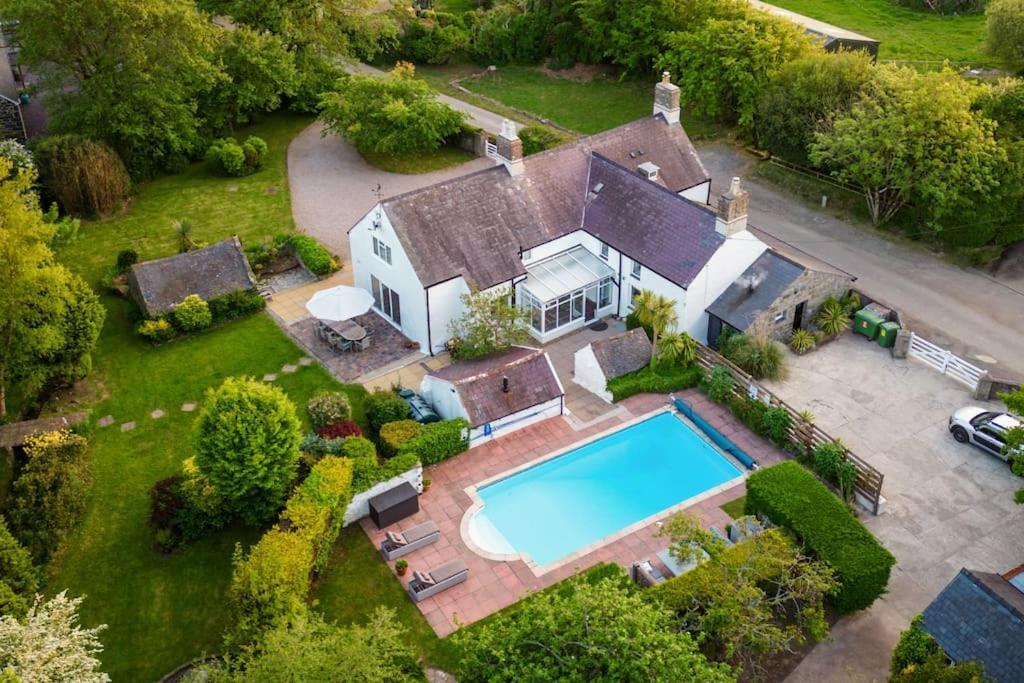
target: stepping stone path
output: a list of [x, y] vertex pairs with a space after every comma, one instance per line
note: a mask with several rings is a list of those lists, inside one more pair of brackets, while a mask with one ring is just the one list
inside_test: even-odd
[[122, 432], [127, 432], [133, 430], [137, 424], [133, 421], [128, 422], [122, 423], [120, 428]]
[[102, 428], [109, 426], [114, 423], [114, 419], [112, 415], [108, 415], [101, 418], [97, 421], [97, 426]]
[[291, 364], [287, 364], [282, 367], [281, 371], [286, 374], [292, 374], [298, 370], [298, 366]]
[[150, 414], [151, 419], [160, 419], [166, 415], [165, 411], [162, 409], [154, 409]]
[[277, 378], [277, 374], [275, 373], [268, 373], [263, 376], [263, 381], [268, 382], [272, 382], [276, 380]]
[[192, 412], [196, 409], [197, 405], [195, 402], [187, 402], [181, 405], [181, 412]]
[[313, 359], [309, 357], [304, 357], [299, 359], [298, 364], [304, 367], [310, 365], [313, 363]]

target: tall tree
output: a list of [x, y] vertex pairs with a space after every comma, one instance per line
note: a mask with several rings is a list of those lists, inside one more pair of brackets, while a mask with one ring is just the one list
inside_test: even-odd
[[299, 456], [298, 446], [301, 440], [300, 423], [293, 404], [279, 388], [248, 378], [228, 378], [219, 388], [209, 390], [203, 407], [195, 423], [194, 440], [196, 464], [233, 511], [251, 523], [259, 523], [271, 517], [280, 506], [295, 475]]
[[1024, 0], [990, 0], [986, 6], [986, 48], [993, 54], [1002, 59], [1014, 70], [1024, 70]]
[[672, 72], [680, 88], [682, 99], [704, 114], [735, 122], [748, 129], [752, 126], [758, 97], [775, 73], [787, 62], [805, 56], [818, 49], [799, 27], [788, 21], [748, 7], [739, 17], [713, 18], [691, 29], [670, 33], [667, 40], [669, 46], [657, 62], [659, 69]]
[[733, 680], [728, 668], [709, 663], [699, 651], [691, 636], [672, 627], [670, 614], [617, 579], [608, 578], [595, 585], [580, 579], [569, 589], [542, 592], [521, 602], [514, 611], [497, 615], [494, 619], [453, 635], [463, 654], [461, 679], [468, 682], [559, 681], [582, 683], [589, 681], [620, 681], [624, 683], [654, 681], [695, 681], [724, 683]]
[[75, 132], [106, 141], [120, 153], [133, 175], [138, 176], [178, 163], [194, 154], [200, 139], [196, 94], [210, 88], [221, 75], [211, 60], [214, 27], [189, 0], [0, 0], [0, 15], [19, 22], [20, 59], [42, 76], [42, 86], [51, 117], [50, 128], [57, 132]]
[[96, 342], [105, 313], [96, 296], [80, 278], [55, 261], [49, 246], [54, 236], [55, 224], [46, 221], [32, 187], [35, 176], [33, 171], [10, 174], [10, 161], [0, 157], [0, 291], [4, 292], [0, 299], [0, 417], [6, 416], [6, 391], [15, 383], [20, 383], [28, 396], [45, 387], [65, 384], [79, 379], [90, 366], [89, 355]]
[[16, 681], [74, 681], [82, 683], [107, 683], [111, 678], [99, 670], [102, 646], [98, 635], [106, 626], [84, 629], [78, 623], [78, 610], [83, 598], [68, 599], [65, 590], [46, 602], [39, 595], [23, 620], [8, 616], [0, 617], [0, 671], [12, 673]]
[[944, 218], [1001, 183], [997, 172], [1007, 157], [994, 138], [995, 124], [972, 109], [977, 87], [950, 69], [922, 74], [908, 67], [883, 65], [878, 67], [876, 77], [864, 89], [848, 113], [837, 118], [829, 129], [816, 133], [810, 156], [811, 162], [826, 167], [838, 180], [863, 188], [872, 220], [876, 226], [885, 223], [910, 202], [917, 204], [925, 222], [940, 232]]

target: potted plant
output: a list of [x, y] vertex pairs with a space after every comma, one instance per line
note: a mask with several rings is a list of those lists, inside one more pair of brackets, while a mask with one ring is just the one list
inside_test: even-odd
[[407, 573], [408, 569], [408, 562], [404, 559], [398, 559], [395, 565], [395, 568], [399, 576], [403, 576]]
[[430, 478], [423, 478], [422, 483], [422, 490], [425, 494], [429, 489], [431, 485], [432, 481]]

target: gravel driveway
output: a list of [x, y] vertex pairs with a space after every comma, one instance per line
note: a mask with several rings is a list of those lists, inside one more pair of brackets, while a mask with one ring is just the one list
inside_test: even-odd
[[368, 164], [352, 145], [335, 135], [321, 137], [322, 125], [315, 122], [293, 139], [288, 149], [288, 170], [293, 216], [298, 229], [318, 239], [345, 262], [350, 263], [347, 231], [375, 205], [375, 189], [379, 183], [383, 197], [393, 196], [491, 166], [494, 162], [483, 157], [459, 166], [426, 174], [403, 175], [384, 172]]
[[866, 611], [838, 622], [831, 642], [819, 644], [787, 680], [801, 682], [886, 680], [891, 649], [914, 615], [921, 612], [962, 567], [1003, 573], [1020, 564], [1024, 555], [1024, 507], [1013, 502], [1013, 491], [1024, 484], [1002, 461], [971, 446], [956, 443], [947, 431], [948, 416], [964, 405], [1001, 406], [974, 401], [965, 386], [917, 362], [890, 358], [890, 353], [860, 337], [849, 334], [801, 358], [788, 353], [791, 371], [787, 381], [770, 383], [771, 388], [797, 409], [809, 409], [816, 417], [816, 423], [884, 473], [883, 494], [888, 500], [888, 510], [878, 517], [862, 516], [863, 521], [897, 558], [886, 595]]

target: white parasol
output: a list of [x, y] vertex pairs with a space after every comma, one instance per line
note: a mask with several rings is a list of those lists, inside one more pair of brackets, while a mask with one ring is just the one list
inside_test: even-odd
[[363, 289], [341, 285], [316, 292], [306, 304], [307, 310], [316, 318], [327, 321], [343, 321], [365, 313], [373, 305], [373, 299], [370, 293]]

